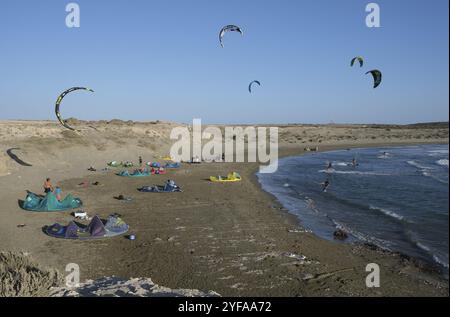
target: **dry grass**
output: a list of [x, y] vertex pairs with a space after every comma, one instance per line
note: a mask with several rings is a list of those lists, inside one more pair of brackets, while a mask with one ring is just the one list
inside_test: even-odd
[[60, 286], [62, 281], [62, 276], [57, 270], [44, 267], [34, 262], [32, 258], [21, 253], [5, 252], [0, 252], [0, 297], [20, 297], [43, 296], [48, 296], [50, 287]]

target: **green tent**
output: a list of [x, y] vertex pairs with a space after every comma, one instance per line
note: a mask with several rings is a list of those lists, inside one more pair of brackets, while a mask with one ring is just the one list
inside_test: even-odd
[[145, 177], [150, 176], [152, 175], [150, 171], [147, 169], [143, 170], [145, 171], [135, 170], [134, 172], [130, 173], [130, 172], [126, 170], [121, 172], [117, 174], [116, 175], [124, 177]]
[[83, 202], [78, 198], [74, 198], [70, 193], [63, 201], [58, 201], [56, 197], [53, 193], [48, 193], [45, 197], [37, 195], [33, 193], [29, 192], [25, 200], [21, 204], [21, 208], [28, 211], [44, 212], [49, 211], [64, 211], [81, 207]]

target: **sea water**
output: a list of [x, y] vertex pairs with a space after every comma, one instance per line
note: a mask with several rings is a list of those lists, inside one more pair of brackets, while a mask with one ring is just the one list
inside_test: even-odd
[[[348, 242], [361, 241], [371, 243], [385, 249], [400, 252], [438, 266], [448, 278], [449, 220], [449, 194], [448, 145], [425, 145], [419, 146], [355, 149], [306, 154], [301, 156], [280, 159], [278, 172], [271, 174], [258, 174], [258, 178], [264, 190], [271, 193], [292, 213], [298, 216], [303, 226], [323, 238], [332, 240], [334, 231], [339, 228], [344, 230], [350, 234]], [[322, 183], [327, 179], [331, 184], [324, 193]], [[354, 158], [357, 163], [356, 167], [351, 163]]]

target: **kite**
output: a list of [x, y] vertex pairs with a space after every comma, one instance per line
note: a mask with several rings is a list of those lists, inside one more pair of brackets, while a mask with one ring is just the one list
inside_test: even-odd
[[21, 166], [29, 167], [33, 166], [31, 164], [27, 163], [22, 160], [15, 154], [11, 151], [18, 150], [20, 150], [20, 148], [10, 148], [12, 149], [8, 149], [6, 153], [8, 154], [8, 156]]
[[372, 88], [376, 88], [381, 84], [382, 78], [382, 73], [378, 70], [375, 69], [367, 72], [366, 75], [370, 73], [373, 76], [374, 80], [374, 87]]
[[55, 112], [58, 119], [61, 124], [66, 128], [73, 131], [77, 131], [76, 130], [67, 124], [66, 120], [63, 119], [60, 113], [60, 105], [64, 97], [68, 94], [74, 91], [79, 90], [86, 90], [91, 92], [95, 92], [93, 90], [88, 88], [82, 87], [73, 87], [63, 92], [58, 98], [55, 105]]
[[355, 62], [358, 61], [359, 61], [360, 67], [363, 67], [364, 61], [362, 57], [360, 56], [356, 56], [358, 57], [354, 57], [351, 61], [351, 67], [353, 67]]
[[220, 44], [222, 48], [224, 47], [223, 42], [223, 38], [226, 32], [239, 32], [242, 36], [243, 34], [243, 32], [240, 27], [233, 25], [228, 25], [224, 27], [220, 30], [219, 37]]
[[253, 81], [252, 81], [249, 85], [248, 89], [251, 94], [252, 92], [252, 87], [254, 83], [255, 85], [255, 83], [259, 85], [260, 87], [261, 85], [261, 83], [259, 81], [255, 80]]

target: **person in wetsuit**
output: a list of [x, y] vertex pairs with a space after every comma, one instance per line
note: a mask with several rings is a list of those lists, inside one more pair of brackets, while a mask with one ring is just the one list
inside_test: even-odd
[[330, 186], [330, 182], [327, 178], [324, 183], [323, 181], [322, 185], [321, 183], [322, 187], [322, 191], [325, 192], [328, 190], [326, 189]]

